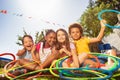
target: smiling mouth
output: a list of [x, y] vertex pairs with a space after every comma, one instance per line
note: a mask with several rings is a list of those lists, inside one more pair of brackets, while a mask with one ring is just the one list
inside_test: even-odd
[[27, 48], [31, 48], [33, 46], [27, 46]]

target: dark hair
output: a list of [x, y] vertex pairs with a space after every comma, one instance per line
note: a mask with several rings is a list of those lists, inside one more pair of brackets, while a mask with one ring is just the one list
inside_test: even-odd
[[48, 31], [47, 29], [46, 35], [44, 36], [46, 36], [51, 33], [56, 33], [54, 30], [50, 29]]
[[83, 30], [80, 24], [78, 23], [74, 23], [70, 25], [69, 28], [69, 34], [71, 34], [71, 29], [74, 28], [78, 28], [81, 34], [83, 34]]
[[[48, 29], [45, 35], [46, 36], [50, 34], [51, 33], [57, 34], [56, 33], [54, 30], [51, 29]], [[46, 40], [43, 41], [43, 46], [45, 46], [45, 44]]]
[[[65, 35], [66, 38], [64, 43], [68, 51], [70, 51], [70, 45], [68, 33], [67, 34], [66, 30], [62, 29], [58, 29], [56, 32], [56, 36], [57, 36], [58, 31], [62, 31], [66, 34]], [[62, 48], [61, 42], [60, 44], [57, 39], [56, 37], [56, 48], [57, 50], [58, 48], [58, 50]]]
[[27, 37], [29, 37], [33, 42], [33, 39], [31, 35], [24, 35], [22, 39], [22, 44], [24, 44], [24, 38]]

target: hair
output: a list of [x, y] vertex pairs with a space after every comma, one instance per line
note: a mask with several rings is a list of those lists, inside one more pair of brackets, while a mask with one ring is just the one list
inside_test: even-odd
[[45, 36], [49, 35], [51, 33], [56, 33], [54, 30], [50, 29], [48, 30], [47, 31]]
[[74, 28], [78, 28], [81, 34], [83, 35], [83, 31], [82, 26], [78, 23], [74, 23], [70, 25], [69, 28], [69, 34], [71, 34], [71, 29]]
[[24, 38], [27, 37], [31, 39], [33, 42], [33, 39], [31, 35], [24, 35], [22, 39], [22, 44], [24, 44]]
[[[69, 37], [67, 32], [63, 29], [58, 29], [56, 32], [56, 37], [57, 35], [57, 34], [60, 30], [61, 31], [65, 33], [65, 36], [66, 38], [64, 43], [68, 51], [72, 50], [70, 48], [70, 46]], [[58, 42], [57, 37], [56, 39], [56, 49], [58, 50], [62, 48], [62, 44]]]
[[[48, 29], [45, 35], [46, 36], [50, 34], [51, 33], [57, 34], [56, 33], [54, 30], [51, 29]], [[45, 46], [45, 44], [46, 40], [43, 41], [43, 46]]]

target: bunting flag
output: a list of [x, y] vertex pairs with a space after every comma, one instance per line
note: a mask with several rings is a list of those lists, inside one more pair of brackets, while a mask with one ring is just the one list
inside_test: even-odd
[[7, 14], [7, 10], [0, 10], [1, 13], [6, 14]]
[[[51, 24], [55, 26], [65, 27], [66, 26], [53, 22], [49, 22], [51, 21], [41, 19], [41, 21], [43, 21], [48, 24]], [[25, 17], [24, 14], [12, 13], [12, 15], [20, 17]], [[5, 14], [9, 14], [7, 10], [0, 10], [0, 13]], [[29, 19], [30, 19], [34, 18], [31, 16], [26, 17]]]

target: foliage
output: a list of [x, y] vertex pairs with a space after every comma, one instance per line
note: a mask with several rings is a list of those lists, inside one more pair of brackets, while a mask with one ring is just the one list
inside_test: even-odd
[[[17, 45], [22, 46], [22, 40], [23, 36], [18, 35], [18, 41], [16, 43]], [[28, 35], [24, 28], [23, 27], [23, 31], [24, 35]]]
[[[39, 32], [36, 32], [35, 37], [35, 44], [36, 44], [41, 41], [44, 41], [44, 35], [43, 31]], [[18, 35], [18, 41], [16, 43], [17, 45], [22, 46], [22, 39], [24, 35], [29, 35], [23, 28], [23, 34], [24, 32], [23, 36]], [[46, 29], [45, 32], [47, 31]]]
[[[78, 21], [83, 27], [83, 32], [84, 32], [83, 34], [87, 36], [94, 37], [96, 37], [99, 33], [101, 27], [100, 25], [100, 21], [98, 19], [98, 13], [103, 10], [108, 9], [115, 9], [119, 11], [120, 9], [120, 1], [118, 0], [97, 0], [95, 1], [89, 0], [89, 4], [87, 8]], [[113, 25], [114, 25], [118, 22], [117, 15], [116, 13], [110, 12], [108, 13], [107, 11], [105, 14], [104, 12], [101, 16], [102, 18], [106, 20], [108, 24]], [[90, 47], [91, 51], [95, 52], [99, 52], [98, 47], [97, 45], [101, 42], [97, 42], [99, 43], [91, 44], [90, 43]], [[113, 33], [113, 30], [112, 29], [107, 27], [105, 31], [105, 36], [109, 35], [112, 31]]]
[[35, 36], [36, 37], [35, 42], [35, 44], [41, 41], [44, 41], [44, 35], [43, 31], [41, 31], [40, 35], [38, 31]]
[[[114, 9], [113, 3], [109, 4], [105, 4], [104, 0], [103, 2], [99, 2], [103, 0], [97, 0], [93, 5], [93, 1], [90, 0], [90, 3], [86, 10], [80, 18], [79, 21], [83, 27], [84, 33], [84, 34], [88, 36], [95, 37], [97, 36], [100, 30], [101, 25], [100, 27], [100, 21], [98, 19], [98, 14], [101, 10], [108, 9]], [[108, 24], [113, 25], [115, 25], [116, 24], [118, 20], [116, 14], [117, 13], [108, 12], [110, 13], [105, 12], [107, 13], [103, 13], [101, 17], [106, 20]], [[106, 28], [105, 35], [107, 35], [111, 33], [112, 31], [112, 29], [108, 28]], [[118, 0], [113, 0], [116, 1]]]
[[116, 10], [120, 11], [120, 0], [98, 0], [95, 2], [96, 6], [100, 6], [103, 2], [106, 6], [106, 4], [109, 4], [112, 9], [116, 9]]

